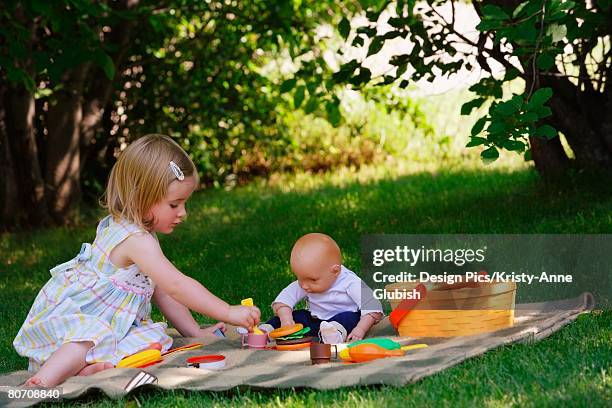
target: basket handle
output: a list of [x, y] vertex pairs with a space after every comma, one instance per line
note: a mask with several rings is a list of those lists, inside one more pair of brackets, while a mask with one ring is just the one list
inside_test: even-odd
[[405, 299], [390, 313], [389, 318], [391, 325], [397, 330], [399, 324], [406, 314], [414, 308], [426, 296], [427, 290], [424, 284], [420, 284], [415, 287], [415, 291], [419, 293], [420, 297], [413, 299]]

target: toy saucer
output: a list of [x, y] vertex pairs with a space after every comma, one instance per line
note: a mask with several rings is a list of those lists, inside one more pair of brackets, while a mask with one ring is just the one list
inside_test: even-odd
[[290, 326], [284, 326], [274, 330], [267, 334], [270, 338], [275, 339], [279, 337], [283, 337], [288, 336], [297, 332], [303, 329], [305, 327], [301, 324], [300, 323]]
[[291, 345], [296, 344], [309, 343], [313, 341], [313, 337], [311, 336], [306, 336], [308, 337], [304, 337], [292, 339], [276, 339], [276, 344], [279, 345]]
[[226, 360], [225, 356], [221, 355], [203, 355], [192, 357], [187, 359], [188, 366], [196, 368], [213, 370], [223, 368], [226, 364]]

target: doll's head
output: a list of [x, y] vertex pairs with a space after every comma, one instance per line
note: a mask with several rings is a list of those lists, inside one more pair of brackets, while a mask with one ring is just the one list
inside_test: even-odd
[[110, 174], [104, 199], [104, 205], [116, 221], [121, 218], [134, 223], [150, 231], [169, 233], [186, 216], [185, 203], [200, 181], [194, 164], [184, 150], [175, 142], [166, 135], [150, 134], [135, 140], [121, 153]]
[[308, 293], [321, 293], [326, 291], [333, 285], [341, 270], [342, 259], [340, 249], [334, 240], [330, 237], [324, 234], [318, 233], [310, 233], [299, 238], [292, 249], [290, 262], [291, 268], [296, 276], [301, 287]]

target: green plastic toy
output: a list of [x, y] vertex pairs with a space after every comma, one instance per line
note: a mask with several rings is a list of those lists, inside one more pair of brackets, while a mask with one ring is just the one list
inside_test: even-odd
[[351, 343], [346, 347], [350, 348], [356, 346], [360, 344], [374, 344], [388, 350], [394, 350], [401, 349], [401, 344], [397, 342], [387, 338], [370, 338], [372, 339], [367, 339], [359, 340]]
[[287, 340], [296, 339], [304, 337], [304, 335], [310, 331], [310, 327], [305, 327], [300, 330], [289, 335], [276, 338], [279, 340]]

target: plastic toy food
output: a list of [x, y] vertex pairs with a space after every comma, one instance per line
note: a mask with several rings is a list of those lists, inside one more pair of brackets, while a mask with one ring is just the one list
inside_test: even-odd
[[274, 330], [269, 333], [268, 332], [269, 337], [275, 339], [281, 337], [285, 337], [295, 333], [303, 329], [305, 327], [301, 324], [299, 323], [291, 326], [284, 326]]
[[347, 349], [352, 362], [364, 362], [382, 358], [391, 357], [398, 357], [402, 356], [406, 353], [401, 349], [397, 350], [388, 350], [379, 346], [375, 344], [361, 344]]
[[388, 350], [396, 350], [401, 348], [401, 344], [397, 342], [387, 338], [370, 338], [356, 341], [349, 344], [348, 345], [349, 348], [356, 346], [360, 344], [374, 344], [379, 346]]
[[277, 340], [284, 340], [299, 339], [304, 338], [306, 334], [310, 332], [310, 328], [309, 327], [305, 327], [298, 331], [285, 336], [280, 337], [276, 337]]
[[151, 365], [162, 360], [161, 352], [158, 350], [150, 349], [132, 355], [124, 358], [117, 364], [116, 368], [140, 368], [146, 366]]

